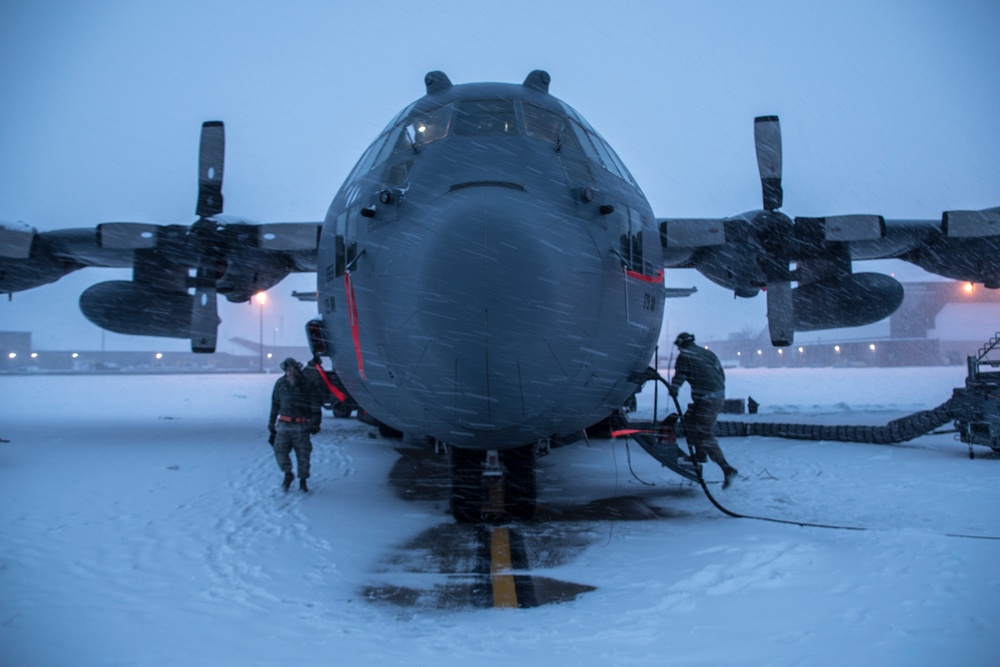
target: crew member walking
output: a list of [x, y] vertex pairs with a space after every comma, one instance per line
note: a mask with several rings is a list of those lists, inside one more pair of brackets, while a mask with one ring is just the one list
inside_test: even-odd
[[696, 345], [693, 333], [681, 332], [673, 343], [679, 348], [680, 352], [675, 364], [675, 373], [668, 387], [669, 393], [674, 399], [685, 381], [690, 382], [692, 402], [684, 416], [683, 427], [689, 444], [693, 447], [695, 456], [701, 460], [706, 456], [721, 467], [724, 474], [723, 488], [728, 488], [739, 472], [728, 463], [714, 434], [714, 426], [725, 399], [725, 374], [717, 355], [707, 349]]
[[273, 447], [278, 466], [284, 473], [282, 488], [287, 492], [295, 476], [292, 471], [290, 452], [295, 451], [300, 490], [308, 492], [307, 480], [310, 473], [310, 458], [312, 450], [310, 434], [319, 433], [321, 418], [320, 405], [315, 387], [303, 373], [302, 365], [290, 356], [280, 364], [285, 376], [278, 379], [273, 389], [268, 429], [275, 436]]

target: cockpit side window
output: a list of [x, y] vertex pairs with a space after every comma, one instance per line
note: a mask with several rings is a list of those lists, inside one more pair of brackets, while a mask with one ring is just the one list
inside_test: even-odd
[[549, 111], [533, 104], [523, 101], [522, 106], [525, 125], [525, 131], [527, 136], [551, 142], [558, 151], [564, 147], [579, 150], [580, 146], [574, 133], [570, 130], [568, 119], [563, 115]]
[[599, 135], [588, 131], [587, 136], [600, 156], [603, 164], [606, 169], [615, 175], [621, 178], [626, 178], [620, 171], [618, 162], [611, 154], [611, 150]]
[[418, 147], [443, 138], [449, 134], [452, 114], [452, 105], [449, 104], [416, 114], [409, 118], [406, 124], [406, 134], [412, 146]]
[[356, 179], [365, 175], [374, 164], [375, 160], [387, 139], [387, 135], [383, 134], [374, 142], [369, 147], [358, 162], [348, 178], [346, 182], [352, 182]]
[[596, 132], [586, 129], [575, 121], [571, 124], [586, 155], [594, 162], [602, 166], [609, 172], [627, 181], [634, 187], [638, 188], [637, 184], [622, 162], [607, 143]]
[[564, 118], [559, 115], [524, 101], [522, 105], [525, 123], [525, 131], [527, 136], [544, 140], [557, 145], [564, 122]]
[[612, 148], [601, 136], [594, 132], [591, 136], [597, 149], [601, 154], [608, 169], [621, 177], [635, 186], [638, 187], [632, 176]]
[[588, 159], [604, 167], [603, 160], [588, 137], [588, 134], [584, 128], [574, 121], [571, 126], [581, 147]]
[[456, 135], [475, 136], [491, 136], [514, 135], [519, 134], [518, 125], [514, 104], [512, 100], [497, 99], [482, 99], [478, 100], [463, 100], [458, 109], [454, 124], [454, 131]]
[[412, 148], [410, 143], [404, 134], [402, 126], [398, 126], [390, 131], [386, 142], [375, 162], [376, 165], [383, 163], [392, 156], [402, 153], [408, 153], [412, 154]]

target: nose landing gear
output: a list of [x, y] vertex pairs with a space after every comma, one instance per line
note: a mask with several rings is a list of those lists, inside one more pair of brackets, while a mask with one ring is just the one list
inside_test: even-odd
[[493, 523], [514, 520], [526, 520], [533, 517], [536, 509], [537, 489], [535, 469], [536, 445], [532, 444], [512, 449], [483, 451], [451, 447], [451, 511], [456, 520], [462, 523]]

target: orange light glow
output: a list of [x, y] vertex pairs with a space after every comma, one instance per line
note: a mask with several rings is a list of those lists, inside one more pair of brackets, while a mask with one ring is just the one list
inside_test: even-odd
[[267, 302], [267, 296], [265, 292], [258, 292], [254, 297], [258, 303], [262, 305]]
[[970, 294], [974, 291], [975, 287], [973, 283], [969, 282], [968, 282], [964, 284], [963, 289], [965, 293]]

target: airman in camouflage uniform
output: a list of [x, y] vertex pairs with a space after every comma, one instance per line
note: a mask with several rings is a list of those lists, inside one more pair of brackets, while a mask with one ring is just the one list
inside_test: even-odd
[[689, 444], [693, 447], [695, 455], [702, 460], [705, 455], [721, 467], [724, 474], [723, 488], [728, 488], [739, 472], [728, 463], [714, 434], [714, 428], [717, 417], [723, 406], [725, 398], [725, 375], [718, 357], [708, 349], [696, 346], [694, 334], [683, 332], [676, 337], [675, 344], [681, 351], [675, 363], [675, 372], [668, 389], [671, 396], [675, 398], [685, 381], [690, 382], [692, 402], [683, 418], [683, 428]]
[[315, 387], [303, 373], [301, 364], [293, 358], [287, 358], [280, 364], [285, 375], [276, 381], [272, 394], [271, 409], [268, 427], [274, 438], [274, 453], [278, 466], [284, 473], [282, 488], [287, 492], [294, 478], [290, 455], [291, 451], [295, 450], [300, 490], [308, 492], [307, 480], [310, 474], [310, 460], [312, 449], [310, 435], [319, 432], [321, 420], [320, 404]]

